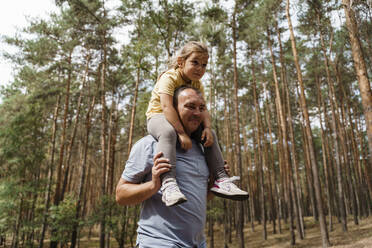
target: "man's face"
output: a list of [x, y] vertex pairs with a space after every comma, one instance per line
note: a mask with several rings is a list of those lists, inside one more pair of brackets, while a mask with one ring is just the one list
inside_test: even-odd
[[195, 90], [191, 89], [185, 89], [180, 93], [178, 97], [178, 101], [177, 110], [179, 114], [181, 122], [182, 122], [186, 132], [189, 136], [193, 132], [197, 130], [203, 119], [203, 115], [206, 110], [206, 106], [204, 100]]

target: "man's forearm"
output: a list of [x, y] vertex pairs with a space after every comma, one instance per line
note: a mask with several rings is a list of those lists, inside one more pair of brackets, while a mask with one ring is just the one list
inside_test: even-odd
[[155, 186], [152, 181], [140, 184], [136, 184], [127, 182], [123, 179], [120, 179], [120, 180], [116, 188], [116, 202], [120, 205], [133, 205], [141, 203], [156, 193], [159, 189], [155, 187]]

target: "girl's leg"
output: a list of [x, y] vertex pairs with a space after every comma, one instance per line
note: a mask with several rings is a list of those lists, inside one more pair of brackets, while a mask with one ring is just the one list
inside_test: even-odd
[[168, 158], [172, 167], [171, 171], [162, 174], [162, 183], [167, 179], [175, 179], [176, 177], [175, 173], [176, 161], [176, 149], [177, 135], [175, 130], [172, 125], [168, 122], [163, 114], [159, 114], [150, 118], [147, 123], [148, 132], [158, 141], [156, 148], [156, 153], [161, 152], [163, 153], [163, 157]]
[[161, 190], [162, 192], [162, 201], [168, 206], [173, 206], [187, 201], [186, 197], [182, 193], [179, 188], [176, 179], [176, 152], [177, 134], [175, 130], [172, 125], [168, 122], [163, 114], [159, 114], [154, 116], [149, 119], [147, 125], [149, 133], [158, 141], [156, 148], [156, 153], [161, 152], [163, 153], [163, 157], [168, 158], [173, 168], [168, 172], [161, 174], [162, 184]]
[[[208, 167], [210, 172], [213, 176], [215, 181], [213, 186], [210, 190], [218, 196], [229, 199], [236, 200], [244, 200], [249, 198], [248, 192], [242, 190], [236, 186], [233, 182], [240, 179], [237, 177], [233, 177], [229, 178], [224, 168], [224, 161], [215, 132], [212, 130], [214, 141], [211, 147], [204, 147], [205, 155]], [[201, 136], [203, 128], [201, 125], [192, 135], [192, 137], [201, 143], [204, 143], [201, 140]]]
[[[204, 147], [204, 151], [206, 160], [210, 173], [212, 174], [215, 179], [226, 178], [228, 177], [224, 168], [224, 161], [222, 153], [220, 149], [216, 134], [212, 129], [212, 132], [214, 140], [214, 141], [211, 147]], [[192, 135], [191, 137], [195, 139], [197, 141], [202, 144], [204, 143], [201, 139], [202, 132], [203, 130], [203, 126], [201, 125]]]

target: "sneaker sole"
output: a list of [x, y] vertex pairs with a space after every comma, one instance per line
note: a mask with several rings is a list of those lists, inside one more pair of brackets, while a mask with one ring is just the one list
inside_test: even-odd
[[247, 200], [249, 197], [248, 193], [247, 195], [229, 195], [223, 194], [219, 192], [211, 190], [212, 193], [219, 197], [232, 200], [239, 201]]
[[179, 199], [177, 202], [167, 205], [169, 204], [166, 204], [167, 207], [171, 207], [176, 206], [183, 203], [187, 201], [187, 199]]

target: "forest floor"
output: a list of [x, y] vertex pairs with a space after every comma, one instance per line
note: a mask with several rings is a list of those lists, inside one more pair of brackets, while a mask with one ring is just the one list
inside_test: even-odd
[[[253, 232], [249, 224], [247, 224], [244, 232], [245, 238], [245, 247], [250, 248], [285, 248], [289, 247], [294, 248], [311, 248], [322, 247], [319, 225], [314, 221], [312, 217], [305, 217], [305, 238], [301, 241], [296, 232], [296, 245], [291, 247], [289, 243], [290, 237], [288, 227], [282, 223], [282, 234], [272, 234], [272, 225], [268, 223], [267, 228], [267, 239], [265, 242], [262, 237], [262, 225], [255, 224], [255, 229]], [[333, 231], [329, 233], [330, 240], [332, 247], [343, 248], [372, 248], [372, 217], [360, 220], [359, 225], [355, 225], [351, 217], [348, 221], [348, 232], [343, 232], [341, 224], [337, 220], [336, 218], [333, 219], [334, 225]], [[224, 245], [222, 226], [216, 225], [214, 227], [214, 235], [215, 239], [214, 244], [214, 248], [225, 248]], [[89, 241], [83, 238], [80, 242], [80, 247], [83, 248], [99, 247], [98, 239], [93, 238]], [[232, 242], [228, 244], [228, 248], [239, 248], [235, 234], [234, 232], [232, 235]], [[118, 247], [116, 241], [112, 239], [111, 246], [113, 248]], [[208, 237], [208, 247], [211, 247], [210, 237]], [[130, 246], [125, 246], [129, 248]]]
[[[295, 248], [322, 247], [322, 244], [319, 224], [314, 221], [312, 217], [305, 217], [305, 238], [301, 241], [296, 232], [296, 245], [290, 246], [289, 242], [290, 238], [288, 226], [282, 227], [282, 234], [273, 234], [273, 229], [271, 224], [267, 224], [267, 241], [263, 240], [262, 225], [256, 224], [255, 229], [253, 232], [250, 226], [244, 229], [245, 241], [245, 247], [250, 248], [282, 248], [291, 247]], [[334, 224], [333, 231], [329, 233], [329, 237], [332, 247], [343, 248], [372, 248], [372, 217], [359, 220], [359, 225], [355, 225], [352, 218], [348, 220], [348, 232], [343, 232], [341, 224], [334, 217]], [[224, 248], [223, 234], [220, 228], [215, 226], [215, 242], [214, 248]], [[228, 244], [228, 248], [237, 248], [238, 245], [235, 234], [233, 232], [231, 244]], [[208, 243], [210, 244], [210, 239], [208, 239]]]

